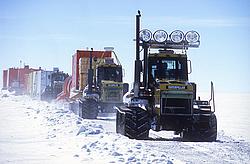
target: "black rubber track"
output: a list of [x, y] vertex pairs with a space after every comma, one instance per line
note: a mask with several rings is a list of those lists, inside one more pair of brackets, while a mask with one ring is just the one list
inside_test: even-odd
[[127, 111], [124, 113], [126, 114], [117, 112], [117, 125], [116, 130], [117, 132], [130, 138], [131, 139], [147, 139], [149, 135], [149, 117], [147, 112], [140, 108], [131, 108], [131, 111]]
[[205, 142], [212, 142], [216, 141], [217, 137], [217, 121], [216, 116], [213, 112], [211, 115], [212, 116], [201, 116], [201, 118], [199, 122], [194, 124], [192, 127], [192, 129], [187, 130], [189, 131], [184, 131], [182, 136], [184, 141], [188, 141]]
[[98, 115], [98, 106], [97, 102], [93, 99], [85, 99], [87, 100], [83, 100], [82, 105], [82, 118], [87, 119], [96, 119]]

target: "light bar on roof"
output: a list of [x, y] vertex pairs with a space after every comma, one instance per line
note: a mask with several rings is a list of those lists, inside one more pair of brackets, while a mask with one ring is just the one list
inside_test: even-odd
[[179, 43], [183, 41], [184, 37], [184, 33], [183, 32], [179, 30], [177, 30], [173, 31], [170, 35], [170, 38], [172, 42], [177, 43]]
[[146, 29], [142, 30], [141, 29], [139, 36], [140, 36], [140, 40], [144, 41], [145, 42], [149, 42], [151, 40], [152, 36], [152, 35], [151, 31], [150, 31]]
[[185, 40], [190, 43], [194, 43], [198, 42], [200, 38], [199, 34], [195, 31], [188, 31], [185, 36]]
[[155, 31], [155, 32], [153, 36], [154, 40], [160, 43], [164, 42], [168, 39], [168, 35], [166, 31], [162, 30], [159, 30]]
[[165, 47], [171, 48], [180, 49], [184, 47], [199, 47], [200, 43], [199, 41], [200, 39], [200, 35], [195, 31], [188, 31], [184, 36], [184, 33], [182, 31], [178, 30], [173, 31], [169, 36], [166, 31], [162, 30], [158, 30], [154, 32], [153, 37], [151, 31], [147, 29], [144, 29], [140, 31], [139, 36], [140, 40], [144, 42], [147, 42], [151, 44], [151, 46], [154, 45], [158, 44], [158, 46], [167, 48]]

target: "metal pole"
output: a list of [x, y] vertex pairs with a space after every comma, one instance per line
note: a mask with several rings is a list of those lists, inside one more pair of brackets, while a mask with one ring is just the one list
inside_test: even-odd
[[144, 55], [144, 60], [143, 64], [144, 62], [143, 67], [143, 85], [145, 89], [148, 89], [148, 46], [145, 42], [143, 45]]
[[139, 39], [140, 25], [140, 19], [141, 15], [139, 10], [138, 12], [138, 15], [136, 15], [136, 57], [135, 64], [134, 81], [134, 95], [135, 97], [139, 97], [140, 81], [141, 64], [140, 57], [140, 51], [139, 47], [140, 49], [139, 43], [140, 43]]
[[88, 72], [88, 93], [92, 93], [93, 78], [93, 72], [92, 65], [92, 61], [93, 55], [92, 57], [93, 48], [91, 48], [90, 55], [90, 64]]
[[139, 43], [139, 39], [140, 25], [140, 19], [141, 15], [139, 10], [138, 12], [138, 15], [136, 15], [136, 60], [140, 60], [140, 56]]

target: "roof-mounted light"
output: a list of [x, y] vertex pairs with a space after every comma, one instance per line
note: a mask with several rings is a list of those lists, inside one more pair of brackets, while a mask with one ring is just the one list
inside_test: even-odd
[[159, 30], [155, 31], [155, 33], [153, 35], [154, 40], [160, 43], [165, 42], [167, 40], [168, 36], [167, 32], [163, 30]]
[[190, 43], [195, 43], [199, 41], [200, 37], [198, 33], [199, 32], [194, 31], [190, 31], [188, 32], [187, 32], [185, 36], [185, 40]]
[[142, 30], [141, 29], [139, 36], [140, 36], [140, 40], [145, 42], [149, 42], [151, 40], [152, 36], [152, 35], [151, 31], [150, 31], [146, 29]]
[[170, 35], [170, 38], [172, 42], [177, 43], [179, 43], [183, 41], [184, 37], [184, 33], [183, 32], [179, 30], [177, 30], [173, 31]]

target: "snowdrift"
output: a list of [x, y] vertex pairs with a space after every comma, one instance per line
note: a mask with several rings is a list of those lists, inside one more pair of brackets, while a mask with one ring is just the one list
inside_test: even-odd
[[170, 164], [174, 163], [248, 163], [250, 160], [250, 146], [249, 142], [238, 139], [234, 139], [226, 134], [221, 130], [218, 135], [218, 140], [212, 143], [188, 142], [181, 142], [177, 136], [173, 137], [171, 133], [162, 132], [158, 133], [150, 131], [151, 140], [131, 140], [126, 137], [115, 133], [115, 116], [105, 117], [94, 120], [81, 119], [69, 110], [64, 102], [56, 103], [50, 103], [34, 100], [26, 96], [15, 96], [10, 93], [4, 93], [2, 92], [0, 96], [0, 163], [166, 163]]

